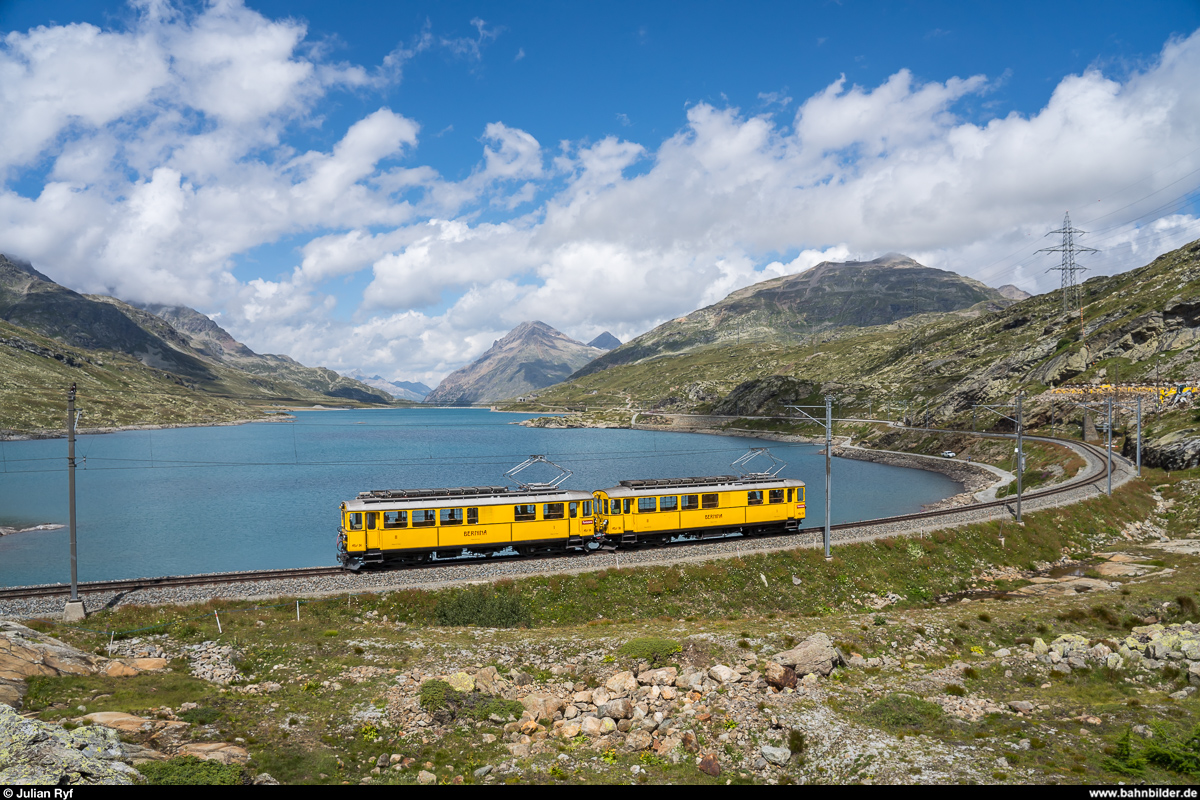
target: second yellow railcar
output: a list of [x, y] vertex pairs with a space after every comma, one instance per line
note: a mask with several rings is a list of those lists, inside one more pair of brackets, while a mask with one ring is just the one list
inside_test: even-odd
[[594, 492], [596, 523], [596, 541], [606, 548], [619, 545], [664, 544], [676, 538], [707, 538], [733, 534], [754, 535], [798, 530], [806, 515], [805, 484], [799, 480], [768, 477], [713, 476], [692, 478], [621, 481], [618, 486]]

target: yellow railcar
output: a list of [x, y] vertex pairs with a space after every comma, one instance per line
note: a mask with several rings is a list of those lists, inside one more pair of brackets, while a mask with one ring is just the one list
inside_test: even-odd
[[511, 548], [522, 554], [584, 551], [593, 538], [594, 524], [591, 493], [553, 488], [513, 489], [502, 486], [477, 487], [364, 492], [341, 505], [341, 525], [338, 535], [338, 559], [345, 568], [356, 570], [365, 565], [410, 565], [424, 563], [434, 557], [445, 558], [471, 554], [495, 554]]
[[755, 535], [798, 530], [805, 516], [805, 486], [802, 481], [768, 476], [717, 476], [693, 478], [621, 481], [619, 486], [594, 492], [596, 520], [596, 542], [607, 549], [620, 545], [665, 544], [676, 538], [707, 538], [732, 534]]

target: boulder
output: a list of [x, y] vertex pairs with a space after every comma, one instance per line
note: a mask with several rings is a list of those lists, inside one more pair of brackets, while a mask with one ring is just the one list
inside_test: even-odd
[[643, 685], [666, 686], [670, 686], [674, 684], [678, 676], [678, 672], [676, 668], [672, 667], [665, 667], [643, 672], [637, 676], [637, 682]]
[[683, 744], [681, 735], [677, 733], [673, 733], [657, 740], [652, 743], [652, 749], [660, 755], [666, 755], [672, 752]]
[[764, 675], [767, 683], [777, 689], [795, 688], [797, 682], [797, 678], [795, 670], [774, 662], [768, 662]]
[[762, 746], [761, 751], [762, 757], [768, 762], [777, 766], [783, 766], [787, 764], [791, 757], [791, 750], [782, 747]]
[[112, 660], [101, 669], [102, 674], [109, 677], [131, 677], [138, 674], [139, 670], [130, 664], [119, 660]]
[[593, 737], [597, 737], [609, 734], [616, 730], [616, 726], [615, 721], [610, 718], [587, 717], [582, 720], [581, 732], [586, 735]]
[[714, 777], [719, 777], [721, 773], [721, 769], [719, 763], [715, 754], [707, 754], [702, 757], [698, 766], [699, 770], [704, 773]]
[[[140, 717], [123, 712], [95, 712], [84, 716], [83, 718], [95, 724], [128, 734], [151, 733], [163, 722]], [[187, 723], [177, 723], [183, 725]]]
[[725, 665], [718, 664], [709, 669], [708, 674], [714, 680], [722, 684], [739, 680], [739, 676], [737, 672]]
[[641, 751], [650, 748], [653, 742], [651, 734], [644, 730], [638, 729], [629, 732], [625, 739], [625, 748], [631, 751]]
[[615, 720], [630, 719], [633, 717], [634, 705], [629, 698], [617, 698], [610, 701], [599, 707], [597, 711], [598, 715], [602, 717], [610, 717]]
[[844, 664], [844, 659], [827, 635], [823, 633], [816, 633], [806, 639], [798, 646], [775, 656], [773, 661], [783, 666], [792, 667], [797, 675], [805, 675], [813, 673], [825, 676], [829, 675], [835, 667]]
[[164, 720], [143, 718], [121, 712], [95, 712], [82, 718], [97, 725], [117, 731], [128, 739], [151, 744], [159, 748], [170, 748], [180, 744], [186, 739], [189, 726], [187, 722], [176, 720]]
[[606, 681], [605, 687], [616, 696], [632, 694], [638, 687], [638, 681], [632, 672], [628, 671], [624, 671], [614, 675]]
[[204, 760], [215, 761], [222, 764], [228, 765], [232, 764], [243, 765], [249, 761], [249, 753], [243, 748], [234, 744], [215, 742], [205, 742], [203, 743], [190, 743], [178, 748], [177, 755], [182, 756], [192, 756]]
[[474, 691], [477, 686], [473, 677], [465, 672], [457, 672], [447, 677], [446, 682], [456, 691], [466, 694]]
[[530, 694], [520, 701], [523, 706], [534, 719], [554, 719], [556, 714], [562, 711], [566, 704], [565, 700], [556, 696], [548, 694]]
[[498, 689], [496, 683], [498, 675], [495, 667], [489, 666], [478, 671], [474, 676], [474, 680], [478, 691], [488, 695], [494, 695], [498, 694]]

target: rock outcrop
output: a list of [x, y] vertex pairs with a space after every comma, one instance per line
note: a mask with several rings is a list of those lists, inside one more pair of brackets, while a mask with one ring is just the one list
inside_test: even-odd
[[[1174, 431], [1156, 439], [1144, 441], [1142, 445], [1142, 461], [1144, 465], [1171, 471], [1176, 471], [1194, 468], [1200, 465], [1200, 429], [1193, 428]], [[1127, 437], [1122, 454], [1131, 459], [1136, 453], [1136, 442], [1134, 437]]]
[[76, 785], [130, 785], [138, 782], [141, 776], [133, 767], [124, 762], [133, 758], [114, 730], [99, 726], [84, 726], [69, 730], [60, 726], [23, 718], [6, 705], [0, 704], [0, 784], [15, 785], [67, 786]]
[[26, 678], [37, 676], [93, 674], [107, 665], [108, 659], [80, 651], [58, 640], [12, 621], [0, 620], [0, 705], [20, 709], [27, 689]]

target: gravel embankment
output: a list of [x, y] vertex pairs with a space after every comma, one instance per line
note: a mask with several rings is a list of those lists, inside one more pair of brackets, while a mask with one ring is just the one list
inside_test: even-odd
[[[757, 539], [736, 538], [679, 545], [663, 549], [594, 553], [587, 556], [555, 557], [532, 560], [474, 559], [450, 565], [391, 571], [189, 587], [144, 589], [133, 592], [90, 593], [82, 595], [89, 610], [127, 604], [149, 605], [202, 603], [214, 599], [242, 599], [267, 601], [282, 597], [313, 597], [404, 589], [430, 589], [548, 573], [574, 573], [617, 567], [656, 565], [732, 557], [748, 553], [823, 546], [822, 520], [808, 519], [809, 527], [792, 536]], [[866, 541], [877, 538], [918, 535], [940, 529], [998, 519], [1012, 519], [1016, 498], [1008, 506], [988, 509], [965, 507], [956, 513], [927, 519], [885, 523], [832, 531], [832, 544]], [[60, 615], [65, 601], [60, 597], [0, 601], [0, 617], [23, 618]], [[1023, 513], [1079, 502], [1105, 492], [1104, 481], [1049, 497], [1024, 499]], [[1105, 470], [1103, 461], [1087, 449], [1076, 448], [1088, 464], [1073, 480], [1085, 479]], [[1113, 488], [1117, 487], [1134, 477], [1134, 469], [1121, 459], [1114, 459]]]

